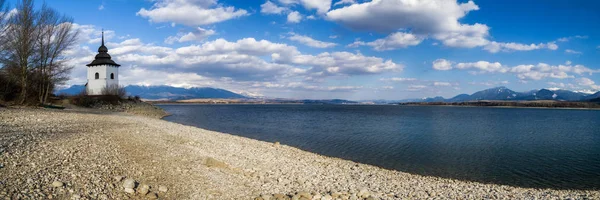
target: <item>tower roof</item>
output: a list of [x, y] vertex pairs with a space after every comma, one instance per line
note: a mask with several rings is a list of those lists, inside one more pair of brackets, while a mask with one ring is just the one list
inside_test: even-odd
[[95, 56], [95, 60], [91, 62], [91, 63], [87, 65], [88, 67], [93, 66], [103, 65], [120, 66], [120, 65], [116, 63], [112, 60], [110, 55], [108, 53], [108, 48], [105, 46], [104, 41], [104, 31], [102, 31], [102, 44], [99, 48], [98, 50], [98, 54]]

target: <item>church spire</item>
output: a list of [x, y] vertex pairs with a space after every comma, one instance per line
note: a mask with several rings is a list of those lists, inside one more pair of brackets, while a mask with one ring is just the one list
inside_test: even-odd
[[112, 60], [111, 61], [111, 57], [108, 53], [108, 49], [105, 45], [104, 31], [102, 28], [102, 36], [101, 34], [102, 43], [100, 47], [98, 49], [98, 54], [95, 56], [95, 60], [91, 63], [86, 66], [89, 66], [105, 65], [116, 66], [121, 66]]
[[102, 28], [102, 46], [104, 46], [104, 31]]

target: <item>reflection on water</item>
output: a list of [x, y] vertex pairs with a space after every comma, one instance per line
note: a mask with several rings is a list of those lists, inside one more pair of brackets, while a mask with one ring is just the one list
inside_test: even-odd
[[583, 189], [600, 189], [600, 111], [584, 110], [524, 109], [453, 107], [356, 106], [314, 105], [162, 105], [171, 115], [165, 120], [271, 142], [277, 141], [309, 151], [411, 173], [527, 187], [541, 187]]

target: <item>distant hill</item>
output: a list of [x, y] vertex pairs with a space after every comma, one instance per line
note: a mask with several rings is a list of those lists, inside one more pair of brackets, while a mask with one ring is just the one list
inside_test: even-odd
[[591, 95], [585, 96], [584, 99], [589, 100], [596, 99], [600, 98], [600, 91]]
[[302, 103], [305, 104], [358, 104], [359, 102], [344, 100], [340, 99], [322, 100], [312, 100], [306, 99], [308, 100], [302, 100]]
[[584, 93], [565, 90], [553, 90], [547, 89], [535, 90], [524, 92], [516, 92], [505, 87], [497, 87], [476, 92], [470, 95], [466, 94], [461, 94], [449, 99], [447, 99], [440, 97], [427, 98], [414, 102], [462, 102], [486, 100], [494, 100], [517, 101], [542, 100], [571, 101], [586, 101], [597, 98], [600, 98], [600, 92], [591, 95]]
[[[185, 99], [206, 98], [216, 98], [225, 99], [242, 98], [246, 98], [248, 97], [226, 90], [222, 89], [205, 87], [199, 88], [180, 88], [169, 86], [144, 86], [130, 85], [125, 87], [125, 89], [130, 96], [139, 96], [143, 99], [156, 99], [179, 100]], [[74, 95], [78, 94], [86, 88], [82, 85], [73, 85], [71, 87], [57, 91], [56, 94], [61, 94]]]

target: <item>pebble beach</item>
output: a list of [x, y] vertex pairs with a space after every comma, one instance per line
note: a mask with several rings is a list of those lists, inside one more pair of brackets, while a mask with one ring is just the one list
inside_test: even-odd
[[76, 109], [56, 110], [25, 108], [0, 108], [0, 199], [255, 199], [259, 200], [288, 199], [510, 199], [600, 199], [600, 190], [562, 190], [523, 188], [416, 175], [319, 155], [282, 144], [265, 142], [160, 120], [160, 115], [146, 115], [142, 112], [123, 113], [106, 110], [90, 110]]

